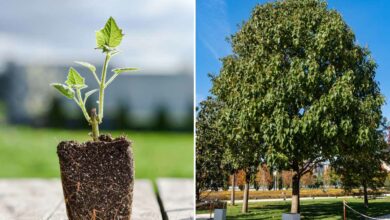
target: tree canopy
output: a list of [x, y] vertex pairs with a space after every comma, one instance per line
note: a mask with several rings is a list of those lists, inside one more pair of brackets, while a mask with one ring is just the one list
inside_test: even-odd
[[[368, 127], [378, 126], [381, 117], [381, 105], [385, 102], [375, 79], [376, 64], [370, 55], [368, 48], [363, 48], [356, 43], [354, 34], [337, 11], [328, 9], [325, 1], [315, 0], [285, 0], [256, 6], [251, 16], [230, 39], [233, 50], [232, 54], [223, 58], [221, 71], [213, 80], [212, 93], [224, 103], [220, 120], [230, 126], [221, 126], [232, 140], [250, 139], [254, 148], [261, 149], [269, 163], [275, 164], [280, 168], [293, 169], [297, 180], [293, 185], [293, 195], [298, 196], [298, 208], [292, 208], [292, 212], [299, 212], [299, 178], [318, 163], [354, 151], [362, 150], [375, 136]], [[254, 152], [252, 147], [246, 154]]]

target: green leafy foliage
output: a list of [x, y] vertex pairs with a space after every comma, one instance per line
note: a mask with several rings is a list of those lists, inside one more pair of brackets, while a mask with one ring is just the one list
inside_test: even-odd
[[124, 35], [122, 32], [122, 28], [121, 30], [117, 25], [115, 21], [111, 16], [106, 23], [103, 29], [100, 30], [96, 32], [96, 41], [97, 47], [98, 49], [102, 49], [104, 53], [105, 52], [110, 50], [113, 48], [118, 47], [121, 42]]
[[375, 78], [376, 65], [367, 48], [363, 48], [355, 42], [355, 35], [336, 10], [329, 10], [325, 2], [318, 0], [283, 0], [256, 6], [251, 16], [231, 38], [233, 53], [223, 58], [220, 74], [212, 79], [213, 83], [212, 93], [225, 104], [220, 118], [221, 128], [231, 141], [235, 141], [238, 145], [252, 143], [254, 147], [242, 152], [236, 150], [235, 155], [251, 154], [255, 148], [265, 153], [265, 160], [281, 169], [292, 169], [299, 178], [320, 162], [345, 155], [353, 150], [357, 152], [367, 147], [374, 136], [373, 131], [378, 125], [382, 116], [381, 107], [384, 101]]
[[52, 86], [63, 95], [68, 98], [71, 99], [73, 99], [75, 95], [75, 94], [74, 90], [66, 85], [65, 85], [58, 83], [51, 83], [53, 84], [49, 84]]
[[69, 87], [78, 88], [84, 88], [86, 87], [85, 83], [85, 79], [73, 68], [71, 67], [69, 70], [66, 82], [65, 82]]

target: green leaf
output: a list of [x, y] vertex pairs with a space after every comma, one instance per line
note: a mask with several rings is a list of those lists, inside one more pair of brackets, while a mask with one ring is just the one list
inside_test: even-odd
[[75, 63], [76, 63], [83, 66], [87, 68], [92, 72], [95, 73], [96, 71], [96, 67], [93, 65], [87, 62], [79, 61], [75, 61]]
[[124, 35], [122, 32], [122, 28], [121, 30], [117, 25], [115, 21], [112, 17], [110, 17], [103, 28], [100, 30], [96, 32], [96, 38], [97, 48], [99, 49], [103, 49], [103, 53], [104, 52], [108, 51], [107, 47], [111, 48], [115, 48], [116, 47], [120, 44], [122, 39]]
[[69, 70], [66, 82], [65, 82], [68, 86], [81, 89], [86, 87], [85, 83], [85, 79], [73, 68], [71, 67]]
[[89, 96], [90, 96], [96, 92], [98, 91], [98, 89], [94, 89], [94, 90], [89, 91], [85, 93], [84, 103], [86, 103], [87, 100]]
[[118, 68], [111, 70], [116, 73], [114, 74], [120, 74], [125, 72], [129, 72], [134, 71], [139, 69], [136, 68]]
[[59, 92], [65, 96], [70, 99], [73, 99], [75, 95], [75, 93], [73, 89], [65, 85], [58, 83], [51, 83], [53, 84], [49, 84], [58, 90]]

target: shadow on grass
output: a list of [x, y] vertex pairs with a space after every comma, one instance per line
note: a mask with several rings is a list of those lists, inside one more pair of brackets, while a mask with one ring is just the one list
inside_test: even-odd
[[[380, 201], [382, 200], [380, 199], [369, 200], [369, 205], [368, 209], [365, 208], [362, 202], [354, 201], [348, 202], [349, 206], [350, 206], [357, 211], [371, 217], [378, 217], [384, 215], [390, 214], [390, 201], [384, 203]], [[347, 217], [352, 216], [354, 216], [352, 212], [348, 211], [347, 213]]]
[[329, 202], [325, 201], [321, 201], [307, 204], [304, 202], [301, 208], [301, 213], [302, 219], [342, 219], [343, 213], [343, 207], [342, 200], [338, 200], [340, 201], [333, 201]]
[[[245, 214], [241, 213], [241, 206], [234, 206], [236, 207], [229, 206], [228, 209], [228, 213], [229, 213], [227, 219], [257, 219], [261, 220], [276, 219], [280, 219], [281, 217], [281, 213], [288, 212], [289, 210], [290, 203], [286, 202], [280, 202], [282, 203], [273, 204], [259, 203], [249, 204], [249, 212]], [[230, 210], [231, 212], [230, 214], [229, 212]]]

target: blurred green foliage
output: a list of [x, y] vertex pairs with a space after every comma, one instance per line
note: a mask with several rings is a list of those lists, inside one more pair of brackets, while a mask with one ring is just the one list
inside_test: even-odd
[[[11, 177], [59, 177], [59, 167], [58, 158], [56, 154], [56, 148], [58, 143], [63, 140], [71, 140], [84, 141], [92, 139], [88, 135], [88, 131], [84, 130], [70, 131], [72, 130], [44, 129], [36, 129], [27, 127], [15, 126], [0, 126], [0, 178]], [[136, 178], [143, 178], [154, 179], [160, 177], [185, 177], [189, 178], [193, 176], [193, 133], [155, 132], [139, 132], [127, 131], [125, 132], [111, 132], [114, 138], [124, 133], [133, 143], [133, 148], [135, 156], [135, 172]], [[110, 133], [107, 131], [102, 131], [102, 133]]]

